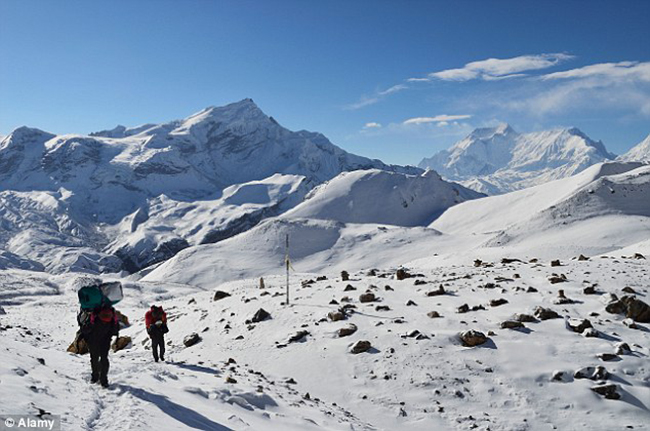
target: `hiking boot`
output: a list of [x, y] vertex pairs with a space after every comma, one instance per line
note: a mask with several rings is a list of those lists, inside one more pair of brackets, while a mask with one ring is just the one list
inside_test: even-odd
[[99, 382], [99, 379], [96, 377], [91, 377], [90, 382], [91, 384], [95, 384]]
[[108, 388], [109, 386], [109, 385], [108, 381], [105, 380], [101, 382], [101, 386], [104, 388]]
[[160, 357], [160, 360], [164, 362], [165, 360], [164, 356], [162, 354]]

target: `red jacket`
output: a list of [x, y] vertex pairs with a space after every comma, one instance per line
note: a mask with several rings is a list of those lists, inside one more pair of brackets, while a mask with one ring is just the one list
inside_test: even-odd
[[145, 320], [147, 331], [153, 323], [154, 325], [156, 321], [161, 320], [165, 325], [166, 323], [166, 314], [163, 310], [162, 312], [162, 316], [160, 318], [156, 319], [153, 315], [153, 313], [151, 309], [145, 313]]

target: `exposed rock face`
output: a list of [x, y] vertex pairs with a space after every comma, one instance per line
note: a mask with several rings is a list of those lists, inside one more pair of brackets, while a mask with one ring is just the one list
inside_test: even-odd
[[119, 336], [113, 343], [111, 347], [114, 352], [128, 348], [131, 345], [132, 341], [131, 337], [127, 336]]
[[190, 347], [196, 344], [201, 341], [201, 337], [196, 333], [193, 333], [188, 335], [184, 338], [183, 343], [186, 347]]
[[459, 337], [465, 346], [471, 347], [483, 344], [488, 340], [487, 336], [481, 332], [474, 330], [467, 330], [469, 331], [464, 331], [459, 334]]
[[350, 352], [354, 354], [357, 354], [366, 352], [372, 348], [372, 346], [370, 342], [366, 340], [359, 340], [351, 347]]

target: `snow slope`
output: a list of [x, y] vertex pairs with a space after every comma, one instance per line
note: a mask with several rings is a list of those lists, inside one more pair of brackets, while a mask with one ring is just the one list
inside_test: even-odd
[[520, 189], [573, 175], [596, 163], [614, 159], [615, 155], [608, 152], [602, 143], [593, 141], [576, 128], [554, 130], [524, 134], [517, 133], [509, 125], [502, 125], [494, 128], [477, 129], [465, 138], [447, 150], [443, 150], [431, 158], [421, 160], [419, 167], [434, 169], [447, 179], [460, 182], [466, 186], [487, 194], [498, 194]]
[[650, 162], [650, 134], [646, 138], [623, 155], [619, 156], [618, 160], [625, 161]]

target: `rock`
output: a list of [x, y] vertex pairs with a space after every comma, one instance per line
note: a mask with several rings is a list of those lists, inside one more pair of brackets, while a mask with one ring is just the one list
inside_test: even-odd
[[599, 333], [596, 329], [592, 328], [586, 328], [582, 333], [583, 336], [587, 338], [595, 338], [599, 337]]
[[428, 282], [424, 280], [418, 279], [417, 278], [414, 282], [415, 287], [416, 286], [428, 284]]
[[464, 304], [457, 308], [457, 313], [464, 313], [469, 312], [470, 308], [469, 308], [468, 304]]
[[366, 340], [360, 340], [355, 343], [351, 346], [350, 352], [353, 354], [357, 354], [366, 352], [372, 348], [372, 346], [370, 342]]
[[417, 303], [413, 302], [415, 301], [409, 300], [408, 300], [406, 304], [406, 306], [417, 306]]
[[311, 279], [307, 279], [309, 280], [305, 280], [301, 281], [301, 286], [304, 288], [308, 287], [315, 283], [315, 280]]
[[215, 292], [213, 299], [213, 301], [217, 301], [225, 298], [231, 296], [229, 293], [222, 291], [219, 290]]
[[411, 276], [405, 269], [401, 268], [397, 270], [396, 275], [395, 275], [397, 280], [403, 280], [407, 278], [411, 277]]
[[440, 284], [438, 288], [434, 290], [427, 292], [426, 295], [427, 297], [443, 295], [446, 293], [444, 288], [442, 284]]
[[565, 371], [554, 371], [552, 376], [551, 379], [553, 381], [568, 381], [569, 379]]
[[627, 354], [631, 353], [631, 350], [628, 344], [624, 342], [620, 342], [616, 344], [615, 345], [615, 351], [617, 355]]
[[617, 391], [619, 385], [613, 384], [606, 384], [602, 385], [592, 386], [590, 389], [600, 395], [602, 395], [607, 399], [613, 399], [615, 400], [620, 399], [620, 395]]
[[295, 334], [288, 339], [288, 343], [293, 343], [298, 342], [302, 340], [310, 334], [308, 331], [304, 330], [300, 330]]
[[112, 347], [113, 352], [116, 352], [127, 348], [130, 347], [132, 341], [131, 337], [127, 336], [119, 336], [113, 343], [111, 347]]
[[344, 289], [345, 292], [350, 291], [355, 291], [356, 289], [355, 287], [350, 284], [348, 284]]
[[578, 319], [572, 318], [567, 321], [567, 324], [571, 330], [578, 333], [582, 333], [585, 329], [589, 328], [593, 328], [591, 322], [587, 319]]
[[548, 279], [551, 284], [555, 284], [565, 282], [567, 281], [567, 277], [563, 274], [559, 274], [561, 275], [553, 275], [550, 277]]
[[623, 288], [622, 291], [623, 292], [631, 294], [636, 294], [636, 291], [630, 287], [628, 286], [627, 286]]
[[639, 326], [635, 323], [633, 319], [629, 318], [627, 318], [622, 321], [623, 324], [631, 329], [639, 329]]
[[520, 313], [513, 315], [513, 320], [514, 320], [518, 322], [535, 322], [539, 321], [533, 316], [528, 314], [518, 314]]
[[595, 367], [585, 367], [575, 371], [574, 376], [575, 379], [606, 380], [609, 376], [609, 374], [604, 366], [597, 366]]
[[346, 271], [341, 271], [341, 277], [342, 281], [348, 281], [349, 279], [349, 273]]
[[473, 311], [486, 310], [486, 308], [482, 305], [475, 305], [477, 306], [472, 306], [471, 310]]
[[627, 318], [631, 318], [637, 322], [646, 323], [650, 323], [650, 306], [644, 302], [632, 296], [625, 296], [621, 298], [621, 302], [623, 302], [627, 308], [626, 315]]
[[186, 347], [190, 347], [196, 344], [201, 341], [201, 337], [196, 333], [191, 333], [193, 334], [188, 335], [183, 339], [183, 343]]
[[525, 326], [521, 322], [513, 320], [507, 320], [509, 321], [505, 321], [500, 324], [501, 329], [510, 329], [525, 328]]
[[83, 355], [88, 353], [89, 351], [88, 346], [85, 340], [83, 339], [79, 339], [80, 334], [79, 331], [76, 335], [74, 340], [70, 345], [67, 350], [69, 352], [76, 354]]
[[391, 286], [387, 285], [386, 284], [384, 288], [386, 292], [387, 291], [394, 291], [394, 290]]
[[616, 300], [608, 303], [605, 308], [607, 312], [611, 313], [612, 314], [621, 314], [626, 313], [627, 309], [626, 305], [621, 301], [620, 300]]
[[596, 356], [603, 361], [614, 361], [620, 359], [620, 358], [617, 354], [607, 353], [603, 353]]
[[254, 315], [250, 320], [250, 322], [255, 323], [261, 322], [270, 318], [271, 318], [271, 316], [268, 312], [261, 308], [254, 314]]
[[559, 314], [551, 309], [545, 308], [539, 306], [535, 308], [534, 312], [534, 316], [541, 320], [545, 320], [557, 318], [560, 318]]
[[356, 325], [352, 324], [349, 325], [338, 329], [337, 334], [338, 337], [345, 337], [354, 334], [357, 330], [358, 329]]
[[526, 291], [528, 293], [537, 293], [538, 291], [537, 289], [531, 286], [532, 287], [528, 287]]
[[617, 295], [610, 293], [605, 293], [605, 294], [601, 296], [600, 301], [604, 304], [606, 305], [614, 302], [619, 300], [619, 297], [618, 299]]
[[7, 314], [5, 310], [1, 305], [0, 307], [0, 315], [5, 315]]
[[376, 312], [377, 311], [390, 311], [390, 307], [387, 305], [379, 305], [375, 307]]
[[346, 319], [346, 314], [341, 311], [333, 311], [328, 313], [328, 318], [332, 321], [338, 321]]
[[585, 295], [589, 295], [596, 294], [596, 290], [594, 286], [593, 285], [589, 285], [591, 286], [588, 286], [583, 289], [583, 292]]
[[471, 347], [483, 344], [489, 339], [481, 332], [474, 330], [467, 330], [469, 331], [464, 331], [459, 334], [459, 337], [465, 346]]
[[359, 300], [361, 303], [365, 303], [372, 302], [376, 301], [377, 299], [374, 293], [370, 292], [365, 292], [359, 296]]
[[589, 259], [590, 258], [583, 255], [581, 253], [577, 260], [580, 261], [588, 261]]
[[323, 276], [325, 275], [321, 276], [317, 276], [316, 281], [323, 281], [327, 280], [327, 276]]
[[509, 302], [504, 298], [499, 298], [497, 299], [490, 300], [490, 306], [495, 307], [506, 304]]
[[442, 317], [439, 313], [438, 311], [432, 311], [426, 314], [430, 318], [438, 318]]
[[225, 383], [232, 384], [236, 384], [237, 382], [237, 380], [230, 376], [228, 376], [225, 381], [227, 382]]
[[519, 259], [515, 258], [502, 258], [501, 263], [504, 264], [508, 264], [516, 262], [523, 263], [523, 261]]
[[474, 262], [474, 267], [481, 267], [483, 263], [482, 260], [478, 259], [477, 258]]
[[561, 266], [561, 263], [559, 259], [557, 260], [552, 260], [550, 264], [552, 268], [553, 267]]
[[634, 259], [646, 259], [644, 255], [640, 253], [635, 253], [633, 256]]

